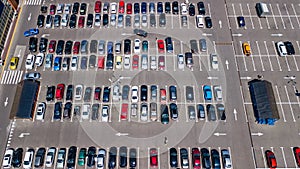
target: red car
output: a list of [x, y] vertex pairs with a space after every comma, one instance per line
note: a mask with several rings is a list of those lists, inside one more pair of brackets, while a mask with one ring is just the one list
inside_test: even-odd
[[265, 153], [267, 163], [268, 167], [272, 169], [272, 168], [276, 168], [277, 166], [277, 162], [275, 156], [273, 152], [269, 150], [268, 149]]
[[100, 13], [101, 11], [101, 1], [96, 1], [95, 4], [95, 8], [94, 9], [95, 13]]
[[153, 167], [157, 167], [158, 165], [158, 153], [156, 149], [157, 148], [151, 148], [150, 151], [150, 166]]
[[65, 85], [63, 84], [59, 84], [57, 85], [56, 94], [56, 99], [58, 100], [62, 100], [63, 98]]
[[78, 25], [79, 28], [83, 28], [84, 27], [85, 17], [84, 16], [80, 16], [79, 18]]
[[132, 14], [132, 4], [131, 3], [127, 3], [126, 7], [127, 9], [126, 10], [127, 14]]
[[105, 57], [104, 56], [100, 56], [98, 59], [98, 69], [104, 69], [105, 59]]
[[100, 100], [101, 94], [101, 88], [100, 87], [96, 87], [94, 93], [94, 100]]
[[74, 43], [73, 50], [73, 54], [78, 54], [79, 52], [80, 44], [81, 43], [77, 41]]
[[161, 70], [164, 70], [165, 68], [165, 57], [163, 56], [159, 56], [158, 62], [159, 66], [160, 71]]
[[139, 56], [138, 55], [134, 55], [133, 57], [132, 64], [132, 69], [138, 69], [139, 60]]
[[123, 15], [124, 11], [125, 5], [124, 1], [121, 0], [119, 3], [119, 13], [122, 13]]
[[56, 7], [55, 5], [51, 5], [50, 8], [50, 15], [55, 15]]
[[298, 147], [294, 147], [293, 149], [296, 162], [298, 166], [299, 168], [300, 166], [300, 148]]
[[201, 168], [200, 159], [200, 152], [198, 148], [193, 148], [192, 151], [192, 162], [194, 169], [200, 169]]
[[55, 51], [56, 47], [56, 41], [55, 40], [51, 40], [49, 44], [48, 51], [49, 53], [53, 53]]
[[163, 40], [159, 40], [157, 41], [158, 49], [159, 54], [160, 53], [164, 53], [164, 41]]
[[127, 103], [123, 103], [122, 105], [120, 118], [122, 119], [120, 120], [127, 120], [128, 110], [128, 104]]

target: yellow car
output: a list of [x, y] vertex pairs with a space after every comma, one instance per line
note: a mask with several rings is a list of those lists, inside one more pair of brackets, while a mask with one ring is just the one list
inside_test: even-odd
[[117, 69], [121, 69], [122, 67], [122, 56], [117, 56], [116, 59], [116, 67]]
[[243, 53], [248, 56], [251, 54], [251, 50], [250, 45], [246, 42], [245, 41], [242, 45], [243, 49]]
[[12, 57], [10, 61], [10, 69], [13, 70], [17, 69], [19, 58], [17, 57]]

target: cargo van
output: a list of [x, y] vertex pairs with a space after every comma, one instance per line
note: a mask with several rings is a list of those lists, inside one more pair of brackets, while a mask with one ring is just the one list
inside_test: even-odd
[[258, 17], [262, 18], [266, 17], [266, 16], [271, 14], [271, 12], [270, 12], [266, 3], [256, 3], [256, 7], [255, 5]]

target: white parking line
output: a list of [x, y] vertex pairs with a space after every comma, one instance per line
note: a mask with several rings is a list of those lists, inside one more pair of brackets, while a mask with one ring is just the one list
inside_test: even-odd
[[[295, 147], [290, 147], [292, 153], [294, 158], [295, 159], [295, 155], [293, 149]], [[299, 168], [296, 162], [296, 161], [297, 160], [293, 160], [295, 165], [295, 168]]]
[[[239, 68], [237, 62], [236, 55], [234, 58], [235, 60], [236, 70], [239, 71]], [[234, 52], [235, 52], [234, 47], [232, 42], [232, 45], [231, 45]]]
[[279, 4], [276, 4], [277, 6], [278, 11], [283, 25], [283, 28], [286, 29], [285, 23], [284, 23], [283, 19], [279, 6]]
[[275, 18], [273, 10], [271, 4], [268, 5], [270, 5], [270, 9], [272, 14], [275, 25], [276, 29], [278, 29], [277, 23]]
[[265, 70], [262, 59], [259, 46], [258, 43], [258, 41], [255, 41], [256, 43], [259, 55], [262, 67], [262, 71], [266, 71]]
[[287, 90], [287, 86], [285, 84], [284, 86], [285, 90], [289, 104], [290, 109], [291, 111], [292, 117], [294, 122], [296, 122], [294, 114], [293, 109], [290, 103], [290, 100], [289, 95]]
[[[230, 30], [231, 28], [229, 20], [229, 17], [226, 17], [227, 21], [227, 23]], [[227, 10], [225, 10], [226, 16], [228, 16], [228, 14]], [[227, 5], [225, 3], [225, 9], [227, 9]]]
[[[252, 28], [255, 29], [254, 22], [253, 24], [252, 16], [250, 15], [249, 16], [252, 26]], [[247, 2], [247, 6], [249, 14], [252, 14], [251, 13], [250, 8], [248, 3]]]
[[291, 18], [288, 11], [286, 4], [284, 2], [284, 6], [288, 16], [289, 21], [291, 25], [291, 28], [294, 29], [294, 27], [292, 23]]
[[294, 14], [296, 17], [295, 17], [297, 21], [299, 28], [300, 30], [300, 24], [299, 20], [297, 16], [298, 16], [294, 7], [294, 4], [291, 4]]
[[[242, 48], [239, 49], [241, 49], [243, 61], [244, 61], [245, 71], [248, 71], [246, 61]], [[242, 42], [240, 40], [240, 45], [238, 46], [242, 46]]]
[[299, 70], [296, 59], [294, 55], [292, 55], [294, 61], [295, 67], [296, 65], [296, 70], [299, 71]]
[[287, 162], [286, 164], [285, 154], [283, 148], [284, 147], [280, 147], [282, 152], [283, 160], [284, 160], [285, 168], [287, 168]]
[[[183, 88], [184, 86], [184, 105], [183, 105], [185, 108], [185, 112], [189, 112], [187, 111], [187, 107], [186, 104], [187, 106], [186, 97], [186, 87], [184, 84]], [[185, 113], [186, 117], [186, 122], [190, 121], [188, 119], [188, 115], [189, 114]]]
[[273, 71], [273, 67], [270, 59], [268, 48], [265, 40], [264, 43], [266, 50], [268, 58], [270, 65], [271, 71]]
[[[239, 5], [240, 7], [241, 12], [241, 16], [244, 16], [242, 6], [241, 2]], [[246, 25], [245, 24], [244, 29], [247, 29]]]
[[264, 151], [262, 146], [261, 148], [260, 146], [262, 155], [264, 166], [264, 168], [268, 168], [267, 167], [265, 159], [264, 161], [265, 157]]
[[158, 169], [162, 168], [160, 166], [160, 148], [158, 146], [157, 150], [158, 154]]
[[[280, 64], [278, 55], [276, 53], [276, 57], [278, 64], [280, 72], [281, 71], [282, 71], [281, 65]], [[273, 48], [274, 48], [275, 52], [275, 54], [277, 50], [276, 50], [274, 41], [272, 41]]]
[[246, 122], [248, 122], [248, 120], [245, 106], [245, 102], [242, 89], [242, 86], [240, 86], [240, 90], [242, 98], [243, 103], [244, 115], [245, 113]]
[[[280, 104], [282, 114], [284, 121], [285, 123], [286, 121], [285, 115], [282, 104]], [[279, 102], [281, 103], [281, 99], [279, 93], [277, 85], [275, 85], [275, 87], [277, 94]]]

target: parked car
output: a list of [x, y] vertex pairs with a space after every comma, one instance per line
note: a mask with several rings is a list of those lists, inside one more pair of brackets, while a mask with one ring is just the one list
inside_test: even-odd
[[161, 123], [164, 124], [168, 124], [169, 122], [169, 115], [168, 106], [164, 104], [161, 104], [160, 110], [161, 112]]
[[77, 164], [80, 166], [84, 166], [86, 161], [87, 149], [85, 148], [81, 148], [79, 152]]
[[209, 104], [206, 106], [208, 118], [208, 121], [216, 121], [216, 119], [217, 119], [214, 105]]
[[108, 168], [115, 168], [116, 167], [116, 163], [117, 149], [116, 147], [111, 147], [109, 151], [108, 164]]
[[219, 153], [216, 149], [212, 149], [211, 152], [212, 167], [212, 168], [217, 169], [221, 169], [220, 157]]
[[218, 59], [217, 54], [210, 54], [210, 58], [211, 64], [212, 69], [216, 70], [219, 69], [218, 64]]
[[205, 168], [211, 168], [211, 164], [209, 151], [205, 148], [201, 148], [201, 152], [202, 162], [202, 167]]
[[23, 167], [24, 169], [28, 169], [32, 167], [33, 160], [34, 156], [34, 149], [30, 148], [26, 151], [23, 162]]
[[97, 168], [99, 169], [103, 169], [105, 165], [106, 151], [105, 149], [100, 149], [98, 150], [97, 161], [96, 159], [97, 163]]
[[14, 149], [10, 148], [6, 150], [4, 155], [3, 164], [2, 163], [3, 167], [4, 168], [11, 168], [12, 159], [13, 157]]
[[[15, 168], [19, 168], [21, 166], [23, 157], [23, 148], [20, 148], [16, 149], [13, 153], [12, 159], [11, 161], [11, 165]], [[3, 166], [5, 169], [6, 164], [4, 159], [3, 162]], [[5, 155], [6, 157], [6, 152]]]
[[280, 57], [281, 55], [282, 57], [287, 55], [287, 51], [286, 47], [282, 41], [280, 41], [276, 43], [277, 49], [277, 51]]
[[53, 166], [56, 155], [56, 148], [54, 147], [50, 147], [48, 150], [48, 151], [46, 155], [46, 159], [45, 166], [47, 167], [51, 167]]
[[57, 100], [62, 100], [63, 98], [65, 85], [61, 83], [62, 84], [58, 84], [56, 89], [56, 93], [55, 96]]
[[36, 120], [43, 120], [44, 118], [46, 107], [46, 103], [44, 102], [42, 102], [38, 104], [37, 109], [36, 116]]
[[150, 152], [150, 166], [153, 167], [157, 167], [158, 165], [158, 153], [156, 148], [151, 148], [149, 154]]
[[277, 161], [273, 152], [269, 150], [266, 150], [265, 153], [266, 162], [268, 167], [271, 168], [277, 168]]
[[223, 149], [221, 150], [222, 162], [223, 166], [225, 169], [229, 169], [232, 168], [232, 164], [230, 154], [228, 150], [227, 149]]
[[169, 162], [171, 167], [173, 168], [177, 168], [178, 167], [178, 163], [177, 150], [174, 148], [170, 148], [169, 153], [170, 161]]
[[168, 106], [170, 107], [170, 111], [171, 117], [173, 120], [177, 120], [178, 118], [178, 109], [176, 104], [174, 103], [172, 103]]
[[294, 55], [295, 53], [295, 52], [292, 42], [288, 41], [287, 41], [285, 42], [284, 43], [285, 47], [286, 45], [287, 54], [290, 55]]
[[[190, 168], [189, 167], [189, 155], [187, 154], [189, 154], [187, 150], [187, 149], [184, 148], [180, 148], [180, 155], [181, 167], [184, 169]], [[192, 166], [196, 169], [198, 167]]]
[[133, 168], [137, 166], [137, 152], [135, 148], [130, 148], [129, 153], [129, 167], [132, 167]]
[[46, 149], [42, 147], [43, 148], [39, 148], [37, 151], [35, 156], [34, 167], [42, 167], [44, 164], [44, 159], [46, 151]]

